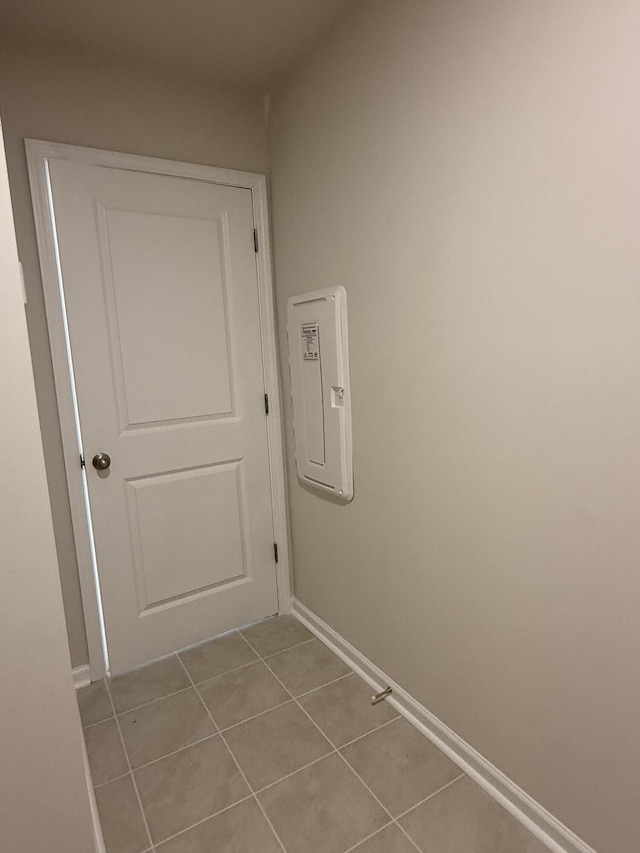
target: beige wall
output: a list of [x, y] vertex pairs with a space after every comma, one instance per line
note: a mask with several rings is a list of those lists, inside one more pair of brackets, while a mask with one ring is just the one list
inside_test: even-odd
[[29, 137], [264, 173], [267, 169], [267, 148], [262, 106], [258, 98], [189, 80], [86, 58], [65, 58], [25, 48], [13, 49], [5, 47], [0, 50], [0, 104], [2, 108], [9, 171], [20, 258], [23, 264], [28, 295], [27, 317], [52, 506], [54, 526], [73, 666], [87, 663], [86, 642], [51, 363], [24, 149], [24, 138]]
[[57, 850], [67, 853], [88, 853], [94, 848], [88, 792], [84, 772], [81, 726], [73, 687], [40, 436], [2, 140], [0, 132], [0, 390], [4, 414], [0, 422], [0, 469], [3, 475], [0, 496], [0, 540], [2, 544], [2, 570], [0, 574], [0, 753], [2, 760], [0, 779], [0, 848], [17, 853]]
[[[633, 0], [586, 3], [576, 0], [438, 0], [367, 0], [272, 102], [270, 125], [273, 219], [280, 326], [289, 295], [340, 283], [348, 288], [356, 499], [340, 507], [290, 481], [296, 596], [601, 853], [632, 853], [640, 836], [640, 740], [638, 736], [640, 613], [640, 285], [640, 4]], [[287, 412], [291, 472], [291, 411]]]

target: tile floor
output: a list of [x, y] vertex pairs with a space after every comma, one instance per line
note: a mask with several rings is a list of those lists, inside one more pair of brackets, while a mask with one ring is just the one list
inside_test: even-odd
[[370, 706], [370, 688], [292, 616], [279, 616], [173, 655], [131, 673], [85, 687], [77, 693], [107, 853], [347, 853], [545, 853], [546, 849], [385, 702]]

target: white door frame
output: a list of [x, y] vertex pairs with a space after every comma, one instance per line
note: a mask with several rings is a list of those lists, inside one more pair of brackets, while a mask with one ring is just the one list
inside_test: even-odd
[[289, 612], [291, 608], [290, 562], [280, 394], [275, 323], [266, 179], [264, 175], [37, 140], [27, 139], [25, 142], [55, 383], [72, 520], [88, 644], [91, 679], [96, 680], [105, 675], [104, 635], [100, 613], [98, 582], [94, 572], [93, 547], [80, 458], [81, 451], [76, 420], [75, 390], [69, 366], [66, 316], [50, 197], [49, 164], [50, 160], [68, 160], [98, 166], [187, 178], [223, 185], [250, 189], [252, 194], [254, 221], [259, 248], [256, 256], [265, 389], [269, 397], [269, 414], [267, 426], [274, 532], [274, 537], [278, 545], [278, 559], [276, 575], [279, 613]]

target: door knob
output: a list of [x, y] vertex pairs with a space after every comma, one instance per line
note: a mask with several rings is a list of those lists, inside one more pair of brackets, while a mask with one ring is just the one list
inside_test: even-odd
[[111, 464], [111, 459], [109, 455], [105, 453], [97, 453], [93, 458], [92, 463], [94, 468], [98, 470], [105, 470], [109, 468]]

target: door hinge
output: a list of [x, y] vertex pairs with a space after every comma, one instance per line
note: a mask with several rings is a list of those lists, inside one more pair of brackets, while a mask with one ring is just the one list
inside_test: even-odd
[[267, 393], [265, 393], [264, 396], [264, 400], [265, 414], [268, 415], [270, 410], [269, 407], [269, 397]]
[[253, 231], [254, 251], [257, 253], [259, 250], [258, 233], [257, 229], [254, 229]]
[[276, 563], [278, 563], [279, 560], [278, 555], [278, 547], [277, 543], [274, 543], [273, 547], [274, 549], [274, 558]]
[[85, 468], [86, 466], [84, 457], [81, 454], [80, 457], [80, 464], [82, 468]]

